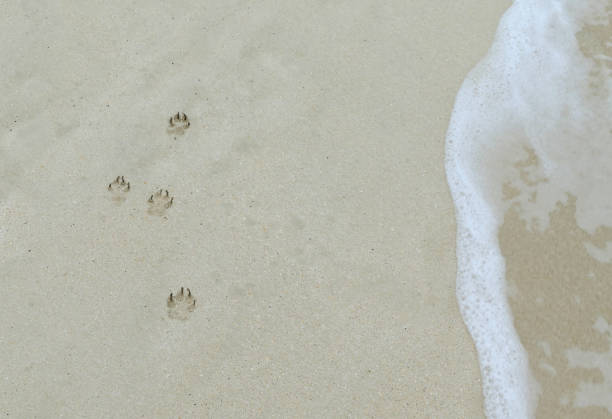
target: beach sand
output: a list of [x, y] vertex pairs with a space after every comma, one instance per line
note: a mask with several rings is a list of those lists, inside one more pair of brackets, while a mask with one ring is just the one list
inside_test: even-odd
[[[527, 220], [521, 206], [515, 205], [507, 211], [499, 235], [501, 250], [506, 262], [506, 277], [515, 328], [529, 357], [530, 370], [536, 383], [533, 390], [538, 393], [538, 402], [535, 414], [539, 418], [609, 418], [612, 413], [612, 326], [605, 320], [612, 318], [612, 308], [609, 297], [612, 293], [610, 240], [612, 240], [612, 228], [599, 226], [594, 232], [587, 232], [577, 224], [577, 197], [568, 192], [564, 202], [558, 202], [556, 207], [548, 216], [550, 222], [546, 226]], [[590, 88], [605, 95], [605, 84], [612, 66], [605, 58], [612, 52], [609, 40], [612, 36], [612, 26], [603, 24], [587, 24], [576, 34], [581, 52], [595, 63], [591, 72]], [[532, 186], [551, 180], [534, 176], [543, 166], [533, 149], [526, 149], [526, 159], [520, 158], [514, 166], [520, 171], [520, 182]], [[537, 194], [541, 191], [534, 190], [531, 202], [537, 202]], [[507, 198], [511, 198], [513, 188], [507, 188]], [[588, 190], [580, 191], [587, 197]]]
[[[455, 95], [468, 71], [485, 55], [507, 1], [359, 1], [334, 2], [212, 1], [204, 2], [110, 2], [15, 3], [2, 5], [3, 50], [0, 157], [0, 264], [4, 301], [0, 308], [1, 415], [9, 417], [471, 417], [483, 416], [480, 375], [474, 347], [459, 314], [455, 294], [455, 216], [444, 173], [444, 139]], [[190, 127], [169, 131], [169, 117], [180, 111], [188, 115]]]
[[557, 210], [551, 214], [550, 225], [544, 231], [528, 228], [515, 211], [509, 211], [500, 232], [501, 247], [506, 261], [511, 306], [514, 317], [514, 324], [523, 345], [529, 354], [530, 368], [536, 381], [539, 395], [536, 417], [543, 418], [605, 418], [610, 416], [609, 410], [612, 406], [609, 395], [612, 378], [610, 345], [612, 329], [605, 319], [612, 317], [612, 310], [608, 297], [612, 291], [609, 279], [612, 272], [610, 264], [594, 259], [589, 249], [603, 248], [612, 235], [610, 229], [600, 229], [592, 236], [576, 225], [575, 198], [571, 196], [566, 204], [559, 204]]

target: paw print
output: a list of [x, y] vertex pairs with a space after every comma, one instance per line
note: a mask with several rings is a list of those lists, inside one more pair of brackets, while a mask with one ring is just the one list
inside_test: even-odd
[[192, 295], [190, 289], [181, 287], [179, 292], [176, 295], [171, 293], [167, 300], [168, 317], [172, 319], [185, 320], [189, 317], [190, 313], [194, 311], [196, 304], [196, 299]]
[[125, 201], [126, 197], [126, 193], [130, 190], [130, 183], [125, 181], [124, 176], [118, 176], [113, 182], [109, 183], [107, 190], [111, 193], [111, 199], [118, 204], [120, 204]]
[[190, 128], [190, 123], [188, 118], [185, 113], [177, 112], [176, 114], [169, 118], [169, 125], [167, 131], [170, 134], [175, 135], [183, 135], [186, 129]]
[[149, 205], [148, 213], [152, 215], [162, 216], [166, 213], [167, 209], [171, 207], [173, 203], [173, 197], [170, 197], [168, 190], [164, 190], [160, 189], [159, 191], [149, 197], [148, 201]]

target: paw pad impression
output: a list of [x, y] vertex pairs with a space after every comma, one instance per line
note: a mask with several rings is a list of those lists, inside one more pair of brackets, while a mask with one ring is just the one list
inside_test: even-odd
[[126, 198], [125, 194], [130, 191], [130, 183], [125, 181], [124, 176], [118, 176], [113, 182], [109, 183], [107, 189], [111, 192], [111, 196], [112, 200], [118, 203], [122, 203]]
[[189, 288], [185, 288], [181, 287], [179, 292], [170, 294], [167, 300], [168, 317], [172, 319], [185, 320], [189, 317], [190, 313], [195, 310], [196, 300], [193, 296]]
[[190, 121], [185, 113], [178, 112], [169, 118], [169, 125], [167, 130], [169, 134], [179, 135], [183, 135], [186, 129], [190, 128]]
[[161, 216], [165, 214], [167, 210], [172, 206], [174, 197], [171, 197], [168, 190], [160, 190], [154, 194], [152, 194], [148, 200], [149, 205], [148, 214], [154, 215]]

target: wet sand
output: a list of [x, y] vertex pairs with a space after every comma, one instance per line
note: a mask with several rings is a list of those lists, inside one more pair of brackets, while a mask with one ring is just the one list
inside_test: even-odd
[[[455, 229], [453, 207], [444, 174], [444, 138], [455, 95], [467, 72], [485, 55], [500, 17], [509, 2], [378, 2], [361, 0], [349, 2], [171, 2], [90, 2], [86, 7], [24, 4], [4, 6], [3, 45], [0, 157], [0, 270], [5, 299], [0, 308], [0, 344], [2, 415], [13, 417], [482, 417], [479, 370], [475, 350], [459, 314], [455, 296]], [[181, 131], [169, 126], [169, 118], [178, 112], [187, 114], [191, 125]]]
[[510, 300], [515, 326], [523, 344], [529, 355], [530, 365], [540, 395], [536, 414], [537, 418], [572, 417], [609, 418], [610, 401], [609, 394], [612, 377], [610, 345], [612, 329], [605, 319], [612, 318], [612, 311], [608, 297], [612, 291], [609, 279], [612, 273], [609, 263], [593, 258], [588, 249], [603, 248], [606, 241], [612, 239], [612, 231], [603, 229], [591, 235], [576, 226], [575, 199], [570, 196], [567, 202], [560, 205], [551, 215], [550, 225], [542, 231], [528, 227], [514, 209], [508, 212], [500, 234], [503, 254], [506, 258]]
[[[591, 233], [577, 226], [576, 197], [568, 193], [565, 199], [549, 215], [549, 225], [540, 225], [524, 218], [521, 208], [515, 205], [507, 212], [499, 234], [501, 250], [506, 262], [506, 276], [514, 324], [523, 345], [527, 351], [534, 382], [532, 391], [539, 393], [536, 413], [537, 418], [608, 418], [612, 413], [612, 327], [607, 323], [612, 317], [612, 308], [608, 297], [612, 294], [610, 241], [612, 237], [612, 229], [601, 227]], [[604, 83], [612, 66], [604, 57], [611, 54], [609, 40], [612, 35], [612, 26], [604, 24], [586, 25], [576, 36], [583, 55], [595, 61], [590, 88], [603, 92]], [[534, 150], [526, 149], [528, 159], [516, 161], [515, 167], [521, 172], [517, 185], [536, 185], [550, 180], [532, 175], [542, 168]], [[506, 198], [511, 199], [514, 192], [512, 188], [506, 188]], [[533, 193], [531, 203], [537, 203], [537, 192]]]

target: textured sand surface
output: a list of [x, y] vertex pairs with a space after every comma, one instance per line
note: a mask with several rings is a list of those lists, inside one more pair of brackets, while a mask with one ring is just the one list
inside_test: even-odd
[[[0, 120], [0, 276], [4, 297], [0, 310], [1, 415], [20, 418], [49, 417], [482, 417], [480, 378], [474, 347], [460, 317], [455, 299], [454, 212], [444, 175], [444, 137], [455, 94], [467, 72], [485, 54], [507, 1], [374, 1], [252, 2], [228, 0], [200, 2], [60, 2], [10, 2], [0, 6], [2, 45]], [[191, 123], [187, 129], [169, 129], [169, 117], [185, 111]]]

